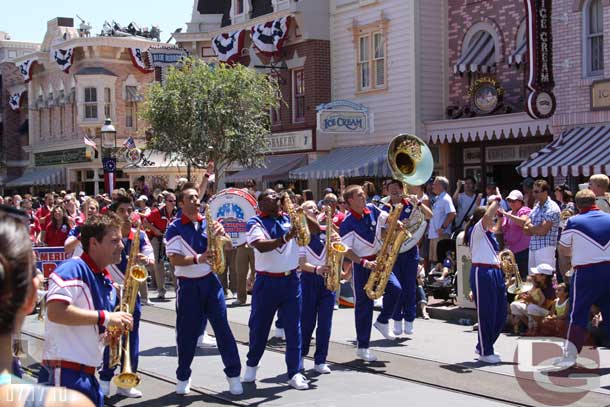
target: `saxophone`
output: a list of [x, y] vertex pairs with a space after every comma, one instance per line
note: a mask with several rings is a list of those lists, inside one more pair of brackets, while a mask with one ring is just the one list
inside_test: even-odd
[[[139, 224], [136, 230], [130, 249], [121, 296], [120, 303], [115, 310], [133, 314], [135, 310], [136, 302], [140, 284], [145, 284], [148, 274], [145, 267], [137, 263], [137, 257], [139, 252], [141, 225]], [[129, 344], [129, 331], [123, 336], [116, 330], [108, 330], [112, 339], [109, 345], [110, 351], [109, 366], [112, 367], [119, 365], [123, 354], [123, 368], [118, 376], [114, 377], [113, 382], [117, 387], [124, 388], [131, 388], [137, 386], [140, 381], [139, 376], [132, 372], [131, 366]]]
[[211, 214], [209, 205], [205, 208], [206, 229], [207, 239], [208, 261], [213, 272], [219, 275], [223, 274], [226, 269], [226, 259], [224, 249], [225, 242], [232, 240], [225, 236], [215, 236], [213, 229], [213, 219]]
[[339, 288], [340, 282], [341, 270], [344, 254], [347, 250], [346, 246], [340, 242], [332, 242], [332, 235], [333, 228], [332, 217], [332, 208], [328, 205], [325, 209], [326, 225], [326, 239], [325, 243], [326, 253], [326, 265], [329, 269], [328, 273], [325, 276], [325, 287], [330, 291], [335, 291]]
[[371, 300], [375, 300], [381, 297], [385, 290], [401, 247], [404, 241], [411, 237], [411, 233], [407, 230], [399, 227], [398, 221], [403, 208], [403, 203], [398, 203], [388, 216], [386, 223], [387, 232], [381, 248], [376, 257], [376, 267], [371, 272], [364, 289], [367, 295]]
[[284, 209], [289, 216], [290, 220], [292, 226], [296, 228], [297, 234], [297, 244], [302, 247], [309, 245], [310, 241], [310, 233], [309, 228], [307, 223], [307, 219], [306, 215], [302, 212], [297, 212], [288, 194], [284, 192], [283, 197], [283, 201]]

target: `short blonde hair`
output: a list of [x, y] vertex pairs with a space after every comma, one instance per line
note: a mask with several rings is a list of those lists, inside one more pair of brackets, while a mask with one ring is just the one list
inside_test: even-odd
[[603, 189], [603, 190], [607, 191], [610, 183], [610, 181], [609, 177], [604, 174], [595, 174], [590, 177], [589, 182], [594, 184], [598, 187]]

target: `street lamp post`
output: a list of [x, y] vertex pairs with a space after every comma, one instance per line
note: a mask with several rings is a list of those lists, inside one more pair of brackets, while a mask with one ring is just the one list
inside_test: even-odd
[[109, 118], [106, 118], [104, 124], [101, 129], [102, 158], [105, 186], [105, 192], [110, 194], [114, 188], [116, 171], [116, 158], [114, 157], [114, 153], [117, 146], [116, 141], [116, 130]]

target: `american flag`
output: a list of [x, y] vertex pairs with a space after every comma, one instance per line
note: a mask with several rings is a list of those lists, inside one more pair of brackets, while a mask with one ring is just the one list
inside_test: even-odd
[[136, 147], [136, 145], [134, 139], [131, 137], [130, 137], [123, 143], [122, 147], [129, 149], [135, 149]]
[[97, 146], [95, 142], [95, 141], [92, 140], [85, 136], [84, 136], [83, 140], [85, 145], [91, 146], [96, 152], [97, 150]]

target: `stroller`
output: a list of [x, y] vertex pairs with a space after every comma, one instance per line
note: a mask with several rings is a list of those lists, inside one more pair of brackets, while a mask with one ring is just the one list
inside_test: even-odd
[[457, 277], [455, 256], [456, 244], [455, 240], [449, 239], [445, 239], [438, 242], [437, 252], [440, 258], [444, 258], [443, 262], [435, 265], [426, 277], [424, 289], [427, 296], [431, 296], [436, 299], [440, 299], [448, 302], [457, 303]]

